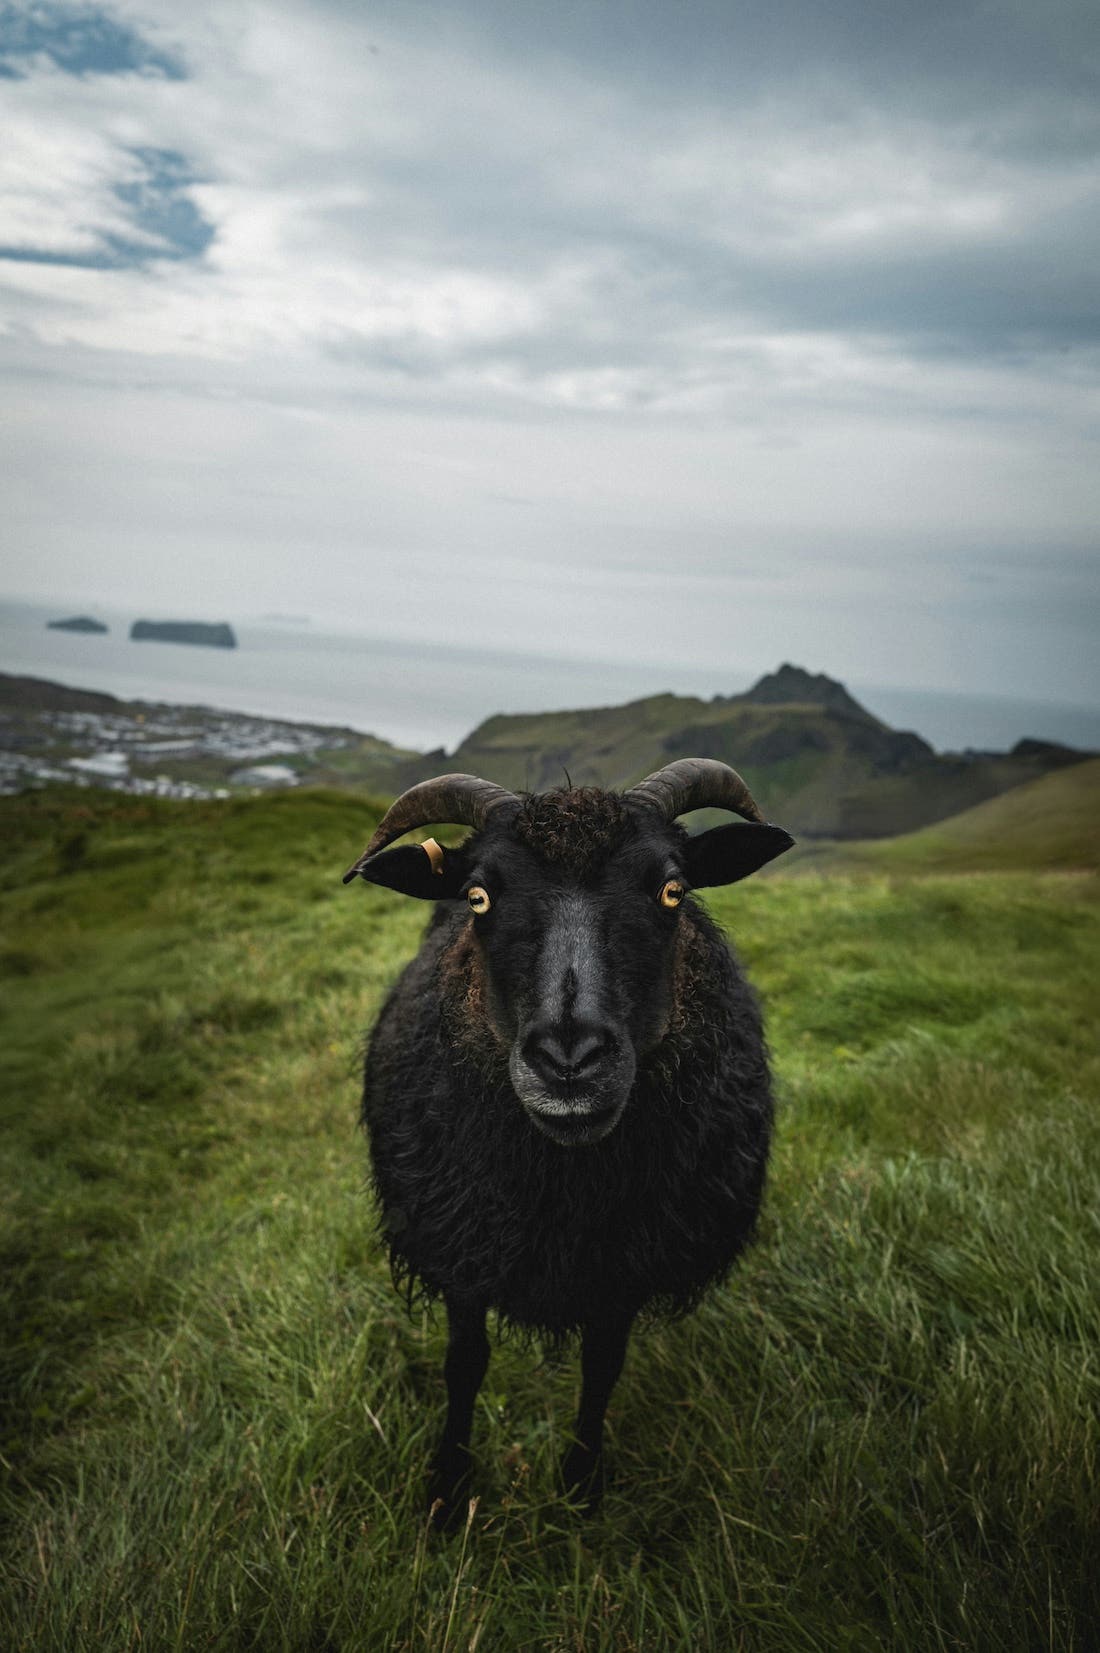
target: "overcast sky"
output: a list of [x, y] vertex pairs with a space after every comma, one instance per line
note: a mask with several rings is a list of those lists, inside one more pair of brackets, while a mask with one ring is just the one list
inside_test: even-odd
[[447, 0], [192, 0], [63, 5], [0, 6], [0, 271], [5, 587], [10, 593], [222, 620], [281, 610], [337, 618], [371, 633], [615, 659], [767, 669], [788, 658], [841, 677], [1091, 702], [1097, 698], [1100, 324], [1100, 14], [1094, 0], [888, 5], [881, 0]]

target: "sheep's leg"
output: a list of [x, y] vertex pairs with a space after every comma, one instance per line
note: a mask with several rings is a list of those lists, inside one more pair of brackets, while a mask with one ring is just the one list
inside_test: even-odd
[[595, 1511], [604, 1492], [603, 1429], [606, 1410], [613, 1389], [622, 1369], [633, 1318], [632, 1314], [624, 1318], [590, 1323], [584, 1327], [582, 1345], [582, 1393], [574, 1431], [574, 1442], [562, 1461], [561, 1474], [566, 1494], [578, 1499], [587, 1512]]
[[490, 1347], [486, 1331], [484, 1308], [458, 1302], [447, 1298], [449, 1337], [444, 1369], [448, 1398], [448, 1408], [443, 1432], [431, 1465], [427, 1502], [436, 1524], [444, 1527], [454, 1525], [463, 1512], [471, 1465], [469, 1446], [475, 1401], [489, 1362]]

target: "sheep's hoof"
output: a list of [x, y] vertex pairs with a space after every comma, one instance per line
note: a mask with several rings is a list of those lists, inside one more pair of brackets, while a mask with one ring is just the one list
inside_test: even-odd
[[605, 1473], [602, 1453], [595, 1453], [576, 1442], [563, 1457], [560, 1470], [561, 1480], [566, 1498], [585, 1515], [591, 1515], [597, 1510], [602, 1500], [605, 1488]]
[[426, 1506], [432, 1530], [442, 1533], [451, 1533], [461, 1527], [467, 1515], [471, 1474], [469, 1454], [463, 1453], [459, 1456], [439, 1457], [433, 1462], [428, 1479], [426, 1493]]

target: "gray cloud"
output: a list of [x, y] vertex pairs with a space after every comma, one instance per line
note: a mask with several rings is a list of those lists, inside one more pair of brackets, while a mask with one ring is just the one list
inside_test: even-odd
[[366, 589], [377, 628], [434, 634], [489, 618], [512, 642], [688, 658], [696, 648], [719, 650], [734, 618], [748, 666], [795, 654], [840, 673], [997, 687], [1030, 615], [1050, 639], [1028, 657], [1033, 685], [1070, 697], [1093, 693], [1092, 669], [1069, 639], [1095, 595], [1097, 320], [1095, 250], [1100, 229], [1100, 35], [1091, 6], [960, 5], [627, 3], [421, 5], [219, 0], [180, 9], [128, 0], [112, 7], [36, 7], [9, 56], [0, 287], [6, 384], [20, 419], [8, 476], [25, 591], [48, 579], [174, 594], [192, 578], [221, 603], [301, 610], [303, 565], [316, 607], [341, 613], [349, 586]]

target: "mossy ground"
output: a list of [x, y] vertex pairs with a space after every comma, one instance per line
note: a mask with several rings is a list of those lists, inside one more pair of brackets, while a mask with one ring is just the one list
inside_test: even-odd
[[480, 1501], [465, 1535], [446, 1543], [425, 1537], [420, 1482], [442, 1407], [442, 1324], [404, 1316], [376, 1244], [355, 1117], [360, 1042], [387, 986], [415, 947], [425, 908], [338, 878], [370, 834], [371, 809], [343, 793], [173, 806], [89, 793], [45, 793], [0, 802], [4, 1323], [0, 1333], [4, 1507], [0, 1645], [14, 1648], [587, 1649], [1081, 1648], [1095, 1645], [1100, 1314], [1100, 1065], [1094, 1032], [1099, 886], [1090, 874], [901, 868], [760, 879], [713, 896], [766, 1001], [782, 1109], [765, 1225], [744, 1267], [687, 1322], [638, 1335], [609, 1415], [614, 1482], [599, 1518], [584, 1524], [558, 1501], [553, 1477], [576, 1395], [575, 1361], [546, 1364], [512, 1345], [497, 1349], [477, 1415]]

